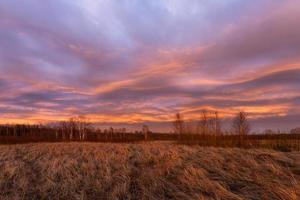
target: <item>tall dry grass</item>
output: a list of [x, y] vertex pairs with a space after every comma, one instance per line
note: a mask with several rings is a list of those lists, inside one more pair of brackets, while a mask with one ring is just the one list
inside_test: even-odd
[[286, 153], [269, 150], [206, 147], [178, 145], [167, 142], [148, 142], [150, 143], [128, 144], [94, 143], [48, 143], [40, 144], [0, 145], [0, 199], [181, 199], [278, 199], [295, 200], [300, 198], [300, 152], [290, 152]]

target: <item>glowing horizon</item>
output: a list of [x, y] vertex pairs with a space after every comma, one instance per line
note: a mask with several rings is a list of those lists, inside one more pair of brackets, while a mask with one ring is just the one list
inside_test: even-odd
[[182, 112], [187, 119], [196, 119], [203, 109], [218, 110], [224, 118], [229, 118], [241, 110], [248, 112], [251, 120], [260, 128], [292, 128], [300, 125], [300, 75], [300, 27], [297, 22], [300, 17], [300, 2], [291, 0], [283, 1], [249, 1], [235, 0], [221, 1], [175, 0], [115, 1], [97, 0], [47, 0], [43, 1], [33, 0], [21, 2], [14, 0], [2, 0], [0, 4], [0, 99], [0, 123], [34, 123], [58, 121], [81, 115], [85, 116], [95, 123], [129, 124], [157, 123], [157, 129], [164, 128], [161, 124], [170, 122], [176, 112]]

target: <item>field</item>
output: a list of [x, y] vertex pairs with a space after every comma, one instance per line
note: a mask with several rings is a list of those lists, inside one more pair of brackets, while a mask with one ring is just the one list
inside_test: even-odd
[[169, 142], [153, 142], [130, 144], [96, 143], [81, 143], [71, 142], [69, 143], [45, 143], [6, 145], [0, 145], [0, 199], [233, 199], [280, 199], [295, 200], [300, 198], [300, 151], [285, 152], [263, 149], [248, 149], [207, 147], [180, 145]]

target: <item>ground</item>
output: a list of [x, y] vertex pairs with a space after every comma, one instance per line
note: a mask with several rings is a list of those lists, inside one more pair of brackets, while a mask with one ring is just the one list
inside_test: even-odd
[[0, 145], [0, 199], [181, 199], [282, 199], [295, 200], [300, 198], [300, 152], [281, 152], [263, 149], [255, 149], [221, 148], [179, 145], [168, 142], [151, 142], [147, 143], [127, 144], [95, 143], [49, 143], [14, 145]]

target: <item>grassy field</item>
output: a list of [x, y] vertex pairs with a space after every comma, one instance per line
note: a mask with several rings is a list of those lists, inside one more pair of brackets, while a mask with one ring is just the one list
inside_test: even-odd
[[170, 142], [148, 142], [150, 143], [128, 144], [93, 143], [48, 143], [13, 145], [0, 145], [0, 199], [181, 199], [280, 199], [295, 200], [300, 198], [300, 151], [280, 152], [272, 150], [256, 149], [249, 150], [234, 148], [223, 148], [177, 145]]

